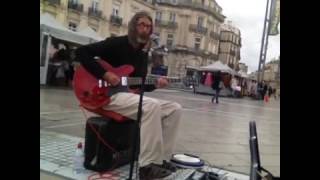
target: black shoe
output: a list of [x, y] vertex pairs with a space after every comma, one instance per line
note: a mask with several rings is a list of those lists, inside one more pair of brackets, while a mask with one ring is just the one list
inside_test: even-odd
[[171, 171], [172, 172], [176, 172], [177, 171], [177, 167], [173, 164], [172, 163], [165, 160], [164, 159], [162, 166], [164, 168]]
[[173, 173], [172, 172], [162, 167], [162, 165], [159, 165], [151, 163], [152, 164], [146, 165], [148, 166], [140, 167], [139, 170], [139, 179], [142, 180], [152, 180], [161, 179], [169, 176]]

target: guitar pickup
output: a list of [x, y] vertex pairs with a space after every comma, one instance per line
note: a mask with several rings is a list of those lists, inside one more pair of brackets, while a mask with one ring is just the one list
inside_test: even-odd
[[[98, 87], [100, 88], [104, 87], [108, 87], [112, 85], [106, 81], [99, 79], [98, 83]], [[121, 83], [120, 81], [121, 86], [128, 86], [128, 78], [126, 77], [121, 77]]]
[[102, 88], [102, 82], [103, 82], [100, 78], [98, 82], [98, 87], [101, 88]]
[[127, 86], [128, 84], [128, 78], [126, 77], [121, 77], [121, 85], [123, 86]]
[[99, 88], [111, 86], [111, 84], [107, 83], [108, 82], [100, 79], [98, 82], [98, 86]]

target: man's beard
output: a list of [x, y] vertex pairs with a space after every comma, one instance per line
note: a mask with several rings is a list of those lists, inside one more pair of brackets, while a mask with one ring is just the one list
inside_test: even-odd
[[149, 36], [147, 35], [141, 35], [139, 36], [138, 34], [137, 38], [137, 42], [140, 44], [146, 44], [148, 41], [149, 40]]

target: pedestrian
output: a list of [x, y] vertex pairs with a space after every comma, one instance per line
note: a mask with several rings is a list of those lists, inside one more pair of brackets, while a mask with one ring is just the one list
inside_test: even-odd
[[211, 85], [212, 89], [215, 91], [215, 95], [212, 97], [211, 101], [213, 104], [215, 99], [217, 104], [219, 103], [219, 99], [218, 99], [220, 91], [223, 87], [223, 81], [221, 81], [221, 71], [219, 71], [217, 72], [212, 75], [213, 83]]

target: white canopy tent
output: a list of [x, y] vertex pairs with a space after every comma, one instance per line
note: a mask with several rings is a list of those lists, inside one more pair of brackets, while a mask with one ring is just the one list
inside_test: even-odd
[[97, 41], [102, 40], [102, 38], [97, 35], [91, 28], [91, 30], [87, 28], [82, 30], [81, 32], [74, 32], [65, 27], [60, 23], [51, 15], [47, 13], [43, 13], [45, 14], [40, 14], [40, 84], [46, 84], [46, 80], [48, 71], [49, 61], [49, 54], [52, 37], [65, 41], [80, 45], [88, 44]]
[[93, 39], [95, 41], [100, 41], [104, 39], [105, 38], [100, 37], [92, 28], [88, 27], [87, 27], [83, 29], [76, 33], [86, 37]]
[[244, 72], [240, 70], [238, 73], [242, 78], [249, 78], [249, 75]]
[[186, 68], [186, 69], [199, 70], [200, 70], [199, 67], [187, 65]]
[[205, 66], [201, 66], [199, 69], [199, 70], [206, 71], [214, 72], [219, 71], [232, 74], [235, 74], [235, 71], [228, 66], [224, 64], [219, 61], [217, 61], [212, 64]]
[[58, 39], [59, 39], [71, 42], [78, 44], [87, 44], [93, 41], [92, 40], [92, 39], [97, 40], [93, 38], [87, 36], [82, 33], [74, 32], [68, 29], [62, 25], [62, 24], [55, 20], [55, 18], [51, 15], [47, 13], [45, 13], [40, 15], [40, 33], [43, 32], [44, 32]]

